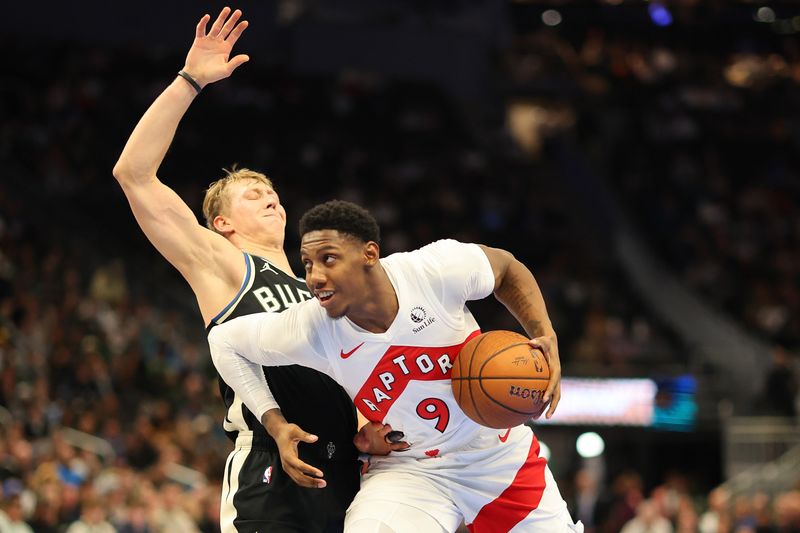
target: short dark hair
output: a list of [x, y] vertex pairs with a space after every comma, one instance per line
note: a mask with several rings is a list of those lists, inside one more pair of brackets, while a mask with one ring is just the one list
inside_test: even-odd
[[304, 213], [299, 222], [299, 230], [301, 237], [307, 233], [319, 230], [334, 230], [357, 238], [364, 242], [372, 241], [380, 243], [380, 230], [376, 219], [365, 209], [353, 203], [339, 200], [332, 200], [315, 206]]

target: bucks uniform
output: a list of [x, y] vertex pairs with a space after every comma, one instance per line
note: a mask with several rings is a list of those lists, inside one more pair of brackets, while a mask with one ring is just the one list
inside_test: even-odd
[[[323, 489], [301, 488], [283, 471], [276, 443], [268, 434], [258, 419], [221, 377], [218, 384], [227, 409], [223, 427], [236, 446], [227, 459], [224, 475], [221, 508], [221, 526], [224, 533], [236, 531], [246, 533], [265, 532], [330, 533], [342, 530], [344, 514], [359, 487], [359, 467], [356, 450], [352, 442], [356, 429], [355, 411], [351, 400], [340, 386], [328, 376], [306, 367], [291, 365], [264, 369], [268, 384], [286, 420], [319, 437], [315, 444], [300, 443], [298, 448], [301, 459], [323, 471], [328, 486]], [[279, 313], [312, 297], [303, 281], [282, 271], [263, 258], [244, 253], [247, 274], [237, 296], [211, 321], [208, 330], [232, 318], [265, 311]]]
[[240, 370], [242, 365], [301, 363], [331, 375], [341, 384], [367, 419], [382, 421], [403, 432], [411, 447], [408, 451], [373, 458], [369, 472], [362, 478], [361, 489], [348, 511], [347, 523], [386, 520], [399, 505], [413, 507], [447, 531], [454, 531], [463, 519], [472, 532], [582, 532], [582, 525], [573, 523], [544, 458], [539, 456], [539, 445], [529, 428], [522, 426], [500, 431], [479, 425], [467, 418], [454, 399], [450, 378], [453, 361], [466, 341], [480, 332], [477, 323], [465, 305], [467, 301], [486, 297], [494, 291], [494, 275], [486, 255], [477, 245], [440, 240], [414, 252], [395, 254], [381, 260], [398, 299], [398, 314], [384, 333], [369, 333], [346, 318], [332, 320], [317, 302], [307, 302], [279, 315], [263, 315], [241, 318], [210, 334], [209, 341], [215, 366], [241, 390], [251, 390], [251, 378]]

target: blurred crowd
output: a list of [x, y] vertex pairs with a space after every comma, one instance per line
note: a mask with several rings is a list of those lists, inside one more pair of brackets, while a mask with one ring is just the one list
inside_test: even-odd
[[[21, 59], [8, 66], [0, 86], [0, 165], [4, 170], [0, 201], [0, 531], [216, 532], [220, 481], [230, 444], [221, 432], [222, 409], [198, 311], [185, 284], [143, 238], [110, 171], [135, 121], [180, 67], [181, 57], [153, 50], [18, 45], [5, 43]], [[270, 174], [288, 210], [287, 251], [296, 262], [296, 218], [314, 203], [337, 196], [369, 207], [383, 226], [383, 253], [409, 249], [445, 236], [507, 248], [529, 266], [542, 288], [559, 336], [561, 359], [568, 374], [629, 376], [684, 371], [688, 363], [682, 342], [648, 313], [612, 259], [602, 235], [569, 209], [569, 195], [552, 160], [527, 158], [506, 138], [500, 150], [481, 141], [447, 96], [426, 85], [388, 81], [356, 71], [333, 77], [300, 77], [253, 62], [225, 82], [206, 89], [185, 118], [159, 175], [199, 213], [204, 187], [234, 163]], [[719, 68], [686, 87], [676, 75], [704, 69], [686, 52], [646, 47], [594, 31], [576, 49], [553, 34], [539, 36], [550, 50], [563, 52], [586, 103], [555, 115], [550, 133], [575, 129], [576, 137], [601, 171], [606, 171], [643, 230], [659, 237], [667, 261], [715, 303], [793, 350], [797, 348], [798, 210], [794, 123], [779, 111], [793, 102], [789, 75], [745, 87], [733, 85]], [[645, 496], [641, 479], [626, 473], [604, 488], [575, 478], [573, 513], [597, 531], [789, 531], [798, 526], [800, 492], [723, 502], [671, 479]], [[487, 300], [474, 307], [484, 329], [518, 329], [497, 304]], [[511, 72], [522, 79], [538, 64], [521, 61]], [[731, 142], [742, 158], [728, 160]], [[730, 527], [703, 528], [710, 519]], [[752, 97], [765, 106], [753, 109]]]
[[229, 444], [218, 427], [222, 414], [200, 334], [187, 333], [184, 316], [152, 306], [146, 294], [130, 295], [123, 264], [117, 259], [92, 265], [91, 240], [76, 248], [40, 236], [18, 211], [29, 208], [29, 201], [7, 190], [0, 197], [0, 239], [3, 267], [0, 276], [0, 503], [0, 531], [9, 532], [35, 531], [40, 532], [93, 532], [218, 531], [218, 506], [220, 481]]
[[[506, 71], [516, 97], [527, 95], [546, 109], [537, 125], [544, 135], [568, 134], [616, 192], [620, 205], [667, 264], [708, 301], [750, 328], [752, 332], [793, 352], [800, 349], [800, 181], [798, 159], [800, 144], [800, 48], [797, 44], [797, 8], [780, 10], [772, 25], [760, 22], [757, 6], [729, 6], [718, 2], [714, 7], [680, 10], [682, 27], [662, 28], [643, 20], [632, 30], [607, 15], [608, 26], [598, 25], [599, 11], [587, 9], [583, 18], [576, 8], [565, 15], [562, 27], [519, 32], [506, 60]], [[777, 30], [788, 22], [794, 31]]]
[[648, 491], [639, 475], [632, 471], [622, 472], [611, 481], [608, 488], [598, 487], [591, 468], [579, 470], [575, 477], [573, 496], [568, 501], [574, 517], [583, 521], [587, 533], [785, 533], [800, 531], [800, 476], [795, 489], [771, 495], [761, 492], [750, 494], [733, 494], [723, 486], [713, 489], [706, 498], [692, 487], [688, 477], [676, 472], [667, 474], [663, 482]]
[[[796, 34], [800, 29], [797, 8], [767, 8], [772, 24], [763, 22], [764, 12], [753, 6], [712, 3], [705, 7], [678, 8], [673, 14], [682, 27], [661, 28], [647, 21], [644, 7], [634, 29], [612, 16], [615, 8], [566, 11], [561, 27], [532, 29], [519, 22], [515, 41], [504, 61], [513, 100], [532, 102], [535, 135], [518, 135], [532, 152], [547, 157], [547, 141], [572, 143], [613, 191], [622, 214], [670, 268], [705, 301], [775, 348], [764, 359], [771, 359], [758, 411], [790, 417], [798, 412], [800, 333], [800, 142], [800, 52]], [[628, 7], [628, 16], [640, 8]]]

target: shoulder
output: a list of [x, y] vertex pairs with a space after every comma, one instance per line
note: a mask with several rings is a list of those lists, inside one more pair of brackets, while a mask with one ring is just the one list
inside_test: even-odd
[[453, 239], [441, 239], [422, 247], [417, 251], [425, 255], [440, 256], [449, 257], [453, 254], [468, 254], [482, 251], [477, 244], [470, 243], [466, 243]]
[[442, 239], [429, 244], [413, 252], [414, 262], [421, 265], [427, 269], [439, 270], [446, 269], [454, 269], [461, 271], [465, 269], [481, 268], [486, 260], [485, 254], [478, 244], [465, 243], [452, 239]]
[[483, 253], [481, 249], [477, 244], [465, 243], [452, 239], [441, 239], [421, 247], [413, 251], [395, 253], [388, 256], [383, 260], [396, 264], [408, 263], [417, 264], [421, 261], [445, 262], [478, 253]]

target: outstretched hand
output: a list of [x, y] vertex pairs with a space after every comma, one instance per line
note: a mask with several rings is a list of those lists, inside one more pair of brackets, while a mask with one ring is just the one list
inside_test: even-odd
[[561, 397], [561, 367], [557, 341], [553, 338], [546, 336], [530, 339], [529, 345], [540, 350], [543, 354], [548, 363], [550, 371], [550, 377], [547, 388], [543, 397], [544, 402], [550, 402], [546, 415], [547, 420], [552, 417], [557, 407]]
[[322, 488], [326, 487], [326, 481], [322, 478], [323, 472], [301, 460], [298, 454], [298, 442], [312, 443], [317, 441], [318, 437], [302, 430], [298, 425], [291, 423], [284, 423], [270, 432], [278, 446], [283, 470], [288, 474], [295, 483], [302, 487], [317, 488]]
[[232, 14], [230, 8], [224, 7], [210, 29], [206, 31], [210, 17], [207, 13], [200, 20], [196, 28], [195, 39], [188, 53], [183, 70], [195, 79], [201, 87], [227, 77], [238, 67], [249, 60], [249, 56], [242, 54], [230, 58], [231, 50], [248, 25], [247, 20], [238, 22], [243, 12], [237, 9]]

